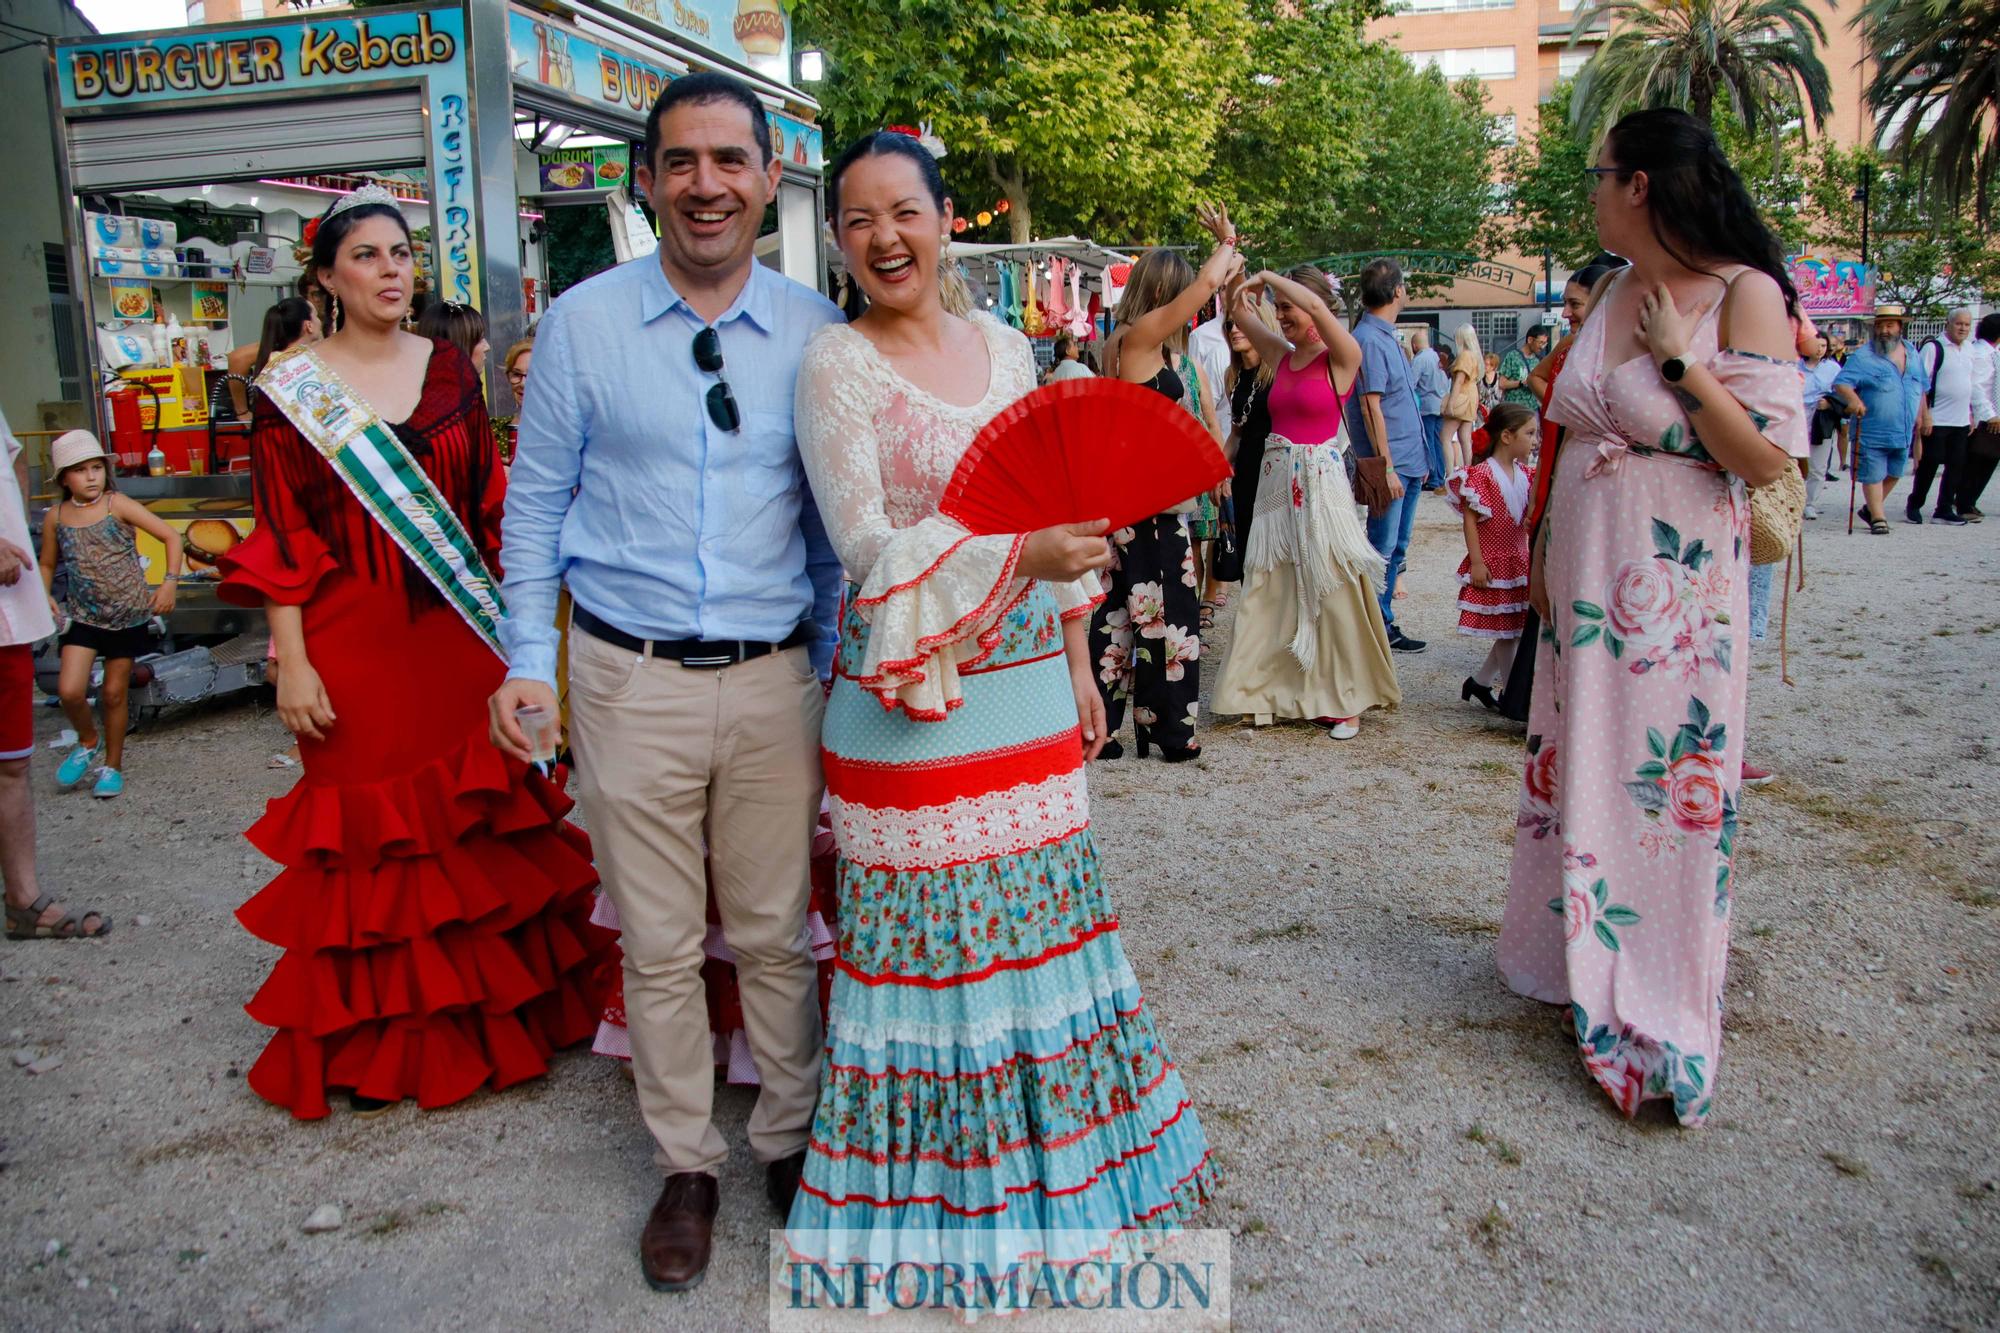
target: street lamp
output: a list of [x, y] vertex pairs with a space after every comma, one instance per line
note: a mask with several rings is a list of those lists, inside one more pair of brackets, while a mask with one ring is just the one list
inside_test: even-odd
[[825, 66], [824, 53], [816, 49], [806, 49], [798, 52], [798, 80], [801, 84], [821, 82], [825, 75]]
[[1869, 260], [1869, 228], [1871, 208], [1871, 196], [1872, 164], [1864, 163], [1859, 167], [1860, 185], [1852, 192], [1851, 200], [1862, 205], [1861, 252], [1861, 261], [1865, 266]]

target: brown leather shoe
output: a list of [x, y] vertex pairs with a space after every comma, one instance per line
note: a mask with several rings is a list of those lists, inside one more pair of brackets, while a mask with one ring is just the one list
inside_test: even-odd
[[686, 1291], [698, 1286], [710, 1261], [713, 1223], [720, 1203], [717, 1178], [699, 1171], [669, 1175], [643, 1229], [639, 1248], [644, 1276], [649, 1286], [658, 1291]]
[[788, 1218], [804, 1172], [807, 1151], [801, 1150], [794, 1154], [767, 1164], [766, 1171], [767, 1195], [781, 1218]]

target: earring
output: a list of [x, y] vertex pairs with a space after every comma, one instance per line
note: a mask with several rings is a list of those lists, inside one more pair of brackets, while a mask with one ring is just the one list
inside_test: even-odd
[[342, 325], [342, 309], [340, 299], [335, 293], [329, 292], [331, 311], [331, 325], [337, 330]]

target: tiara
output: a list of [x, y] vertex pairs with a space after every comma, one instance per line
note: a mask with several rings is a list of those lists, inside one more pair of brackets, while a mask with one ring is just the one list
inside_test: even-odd
[[323, 216], [328, 219], [354, 208], [369, 205], [387, 205], [400, 208], [397, 198], [389, 190], [378, 184], [371, 183], [357, 189], [334, 202]]

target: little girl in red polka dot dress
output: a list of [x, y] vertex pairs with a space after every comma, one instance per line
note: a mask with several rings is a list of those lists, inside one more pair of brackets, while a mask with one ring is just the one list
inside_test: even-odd
[[1530, 455], [1536, 443], [1536, 414], [1524, 405], [1505, 403], [1494, 406], [1485, 425], [1491, 452], [1470, 467], [1453, 473], [1446, 482], [1446, 500], [1463, 521], [1467, 555], [1459, 568], [1459, 634], [1490, 640], [1486, 661], [1462, 684], [1461, 699], [1476, 699], [1491, 711], [1498, 706], [1492, 690], [1506, 680], [1523, 630], [1528, 603], [1530, 550], [1525, 518], [1531, 488]]

